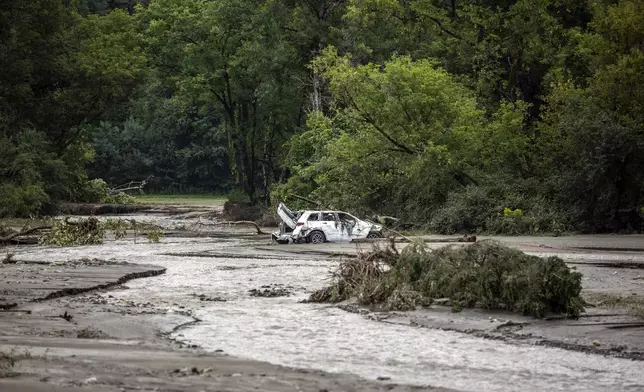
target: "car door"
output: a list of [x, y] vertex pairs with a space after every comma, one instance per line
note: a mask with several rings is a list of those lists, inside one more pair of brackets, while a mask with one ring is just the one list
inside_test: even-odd
[[373, 225], [357, 218], [356, 217], [344, 212], [338, 212], [339, 222], [340, 220], [340, 225], [344, 233], [350, 237], [350, 240], [354, 239], [367, 238], [367, 237], [371, 231]]
[[321, 212], [321, 227], [326, 237], [327, 241], [336, 242], [341, 240], [341, 233], [335, 212]]
[[311, 212], [306, 219], [305, 228], [307, 229], [307, 233], [313, 230], [322, 230], [322, 227], [321, 216], [320, 212], [316, 211], [317, 212]]
[[342, 212], [337, 212], [340, 230], [342, 236], [347, 238], [349, 241], [354, 238], [356, 238], [356, 234], [361, 230], [357, 225], [357, 219], [349, 214]]

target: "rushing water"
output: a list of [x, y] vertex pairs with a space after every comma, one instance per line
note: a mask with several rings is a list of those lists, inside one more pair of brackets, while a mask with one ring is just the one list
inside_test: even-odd
[[[468, 391], [644, 391], [643, 366], [641, 362], [597, 356], [540, 346], [518, 345], [472, 337], [461, 333], [425, 329], [375, 322], [359, 315], [345, 312], [332, 306], [298, 303], [312, 291], [324, 285], [330, 269], [336, 262], [307, 259], [305, 255], [297, 259], [212, 258], [169, 256], [162, 253], [195, 252], [209, 250], [249, 252], [252, 243], [220, 239], [168, 239], [160, 244], [135, 243], [131, 240], [111, 242], [101, 246], [87, 246], [71, 248], [24, 248], [18, 251], [20, 259], [53, 260], [92, 257], [165, 266], [168, 270], [165, 275], [128, 282], [130, 289], [112, 294], [126, 299], [151, 301], [170, 308], [181, 306], [194, 309], [194, 313], [202, 322], [177, 332], [178, 338], [209, 350], [221, 349], [231, 355], [284, 365], [319, 369], [334, 372], [348, 372], [372, 379], [380, 376], [391, 377], [391, 382], [448, 387]], [[263, 285], [292, 286], [293, 296], [272, 298], [252, 297], [248, 292]], [[199, 301], [192, 293], [221, 298], [226, 302]]]

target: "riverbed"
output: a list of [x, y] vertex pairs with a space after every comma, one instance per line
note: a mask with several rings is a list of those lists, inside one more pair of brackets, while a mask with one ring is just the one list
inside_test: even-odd
[[[258, 240], [216, 236], [212, 237], [168, 237], [159, 244], [151, 244], [139, 238], [135, 244], [132, 238], [108, 242], [103, 245], [68, 248], [23, 248], [18, 250], [20, 259], [45, 260], [77, 259], [85, 257], [157, 265], [168, 268], [165, 275], [128, 282], [129, 290], [119, 290], [109, 294], [117, 298], [139, 302], [145, 300], [171, 312], [189, 311], [200, 321], [174, 333], [173, 338], [214, 352], [220, 350], [234, 356], [290, 366], [336, 372], [348, 372], [370, 379], [389, 379], [395, 383], [438, 386], [465, 391], [644, 391], [644, 378], [641, 361], [594, 355], [555, 348], [485, 339], [458, 332], [419, 328], [373, 321], [363, 315], [347, 312], [331, 305], [301, 303], [311, 292], [325, 285], [331, 270], [337, 266], [338, 259], [307, 254], [283, 253], [277, 245], [274, 252], [253, 252], [254, 248], [266, 249], [267, 239]], [[278, 290], [284, 296], [270, 297], [252, 296], [251, 290]], [[585, 259], [576, 252], [575, 259]]]

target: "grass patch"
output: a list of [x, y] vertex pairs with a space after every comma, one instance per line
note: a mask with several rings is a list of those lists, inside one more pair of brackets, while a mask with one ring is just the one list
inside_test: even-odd
[[174, 204], [197, 205], [223, 205], [227, 200], [226, 196], [217, 195], [200, 194], [196, 195], [138, 195], [133, 198], [138, 202], [145, 204]]
[[616, 309], [626, 309], [630, 315], [640, 319], [644, 319], [644, 297], [636, 295], [622, 295], [610, 293], [583, 293], [584, 300], [598, 307]]
[[407, 310], [430, 305], [435, 298], [450, 298], [456, 311], [466, 307], [480, 307], [488, 309], [504, 309], [543, 318], [548, 313], [563, 313], [570, 317], [578, 317], [584, 310], [581, 296], [581, 274], [572, 270], [558, 257], [539, 258], [504, 246], [492, 241], [484, 241], [468, 246], [450, 246], [432, 250], [420, 243], [411, 244], [399, 253], [392, 242], [387, 248], [376, 248], [372, 251], [360, 254], [357, 258], [343, 261], [335, 273], [331, 285], [312, 294], [310, 302], [338, 302], [355, 297], [361, 305], [378, 305], [390, 310]]

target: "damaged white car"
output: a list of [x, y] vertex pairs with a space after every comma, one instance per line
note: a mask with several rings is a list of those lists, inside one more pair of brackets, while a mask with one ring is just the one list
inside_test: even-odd
[[383, 226], [378, 224], [358, 219], [352, 215], [341, 211], [308, 210], [304, 211], [291, 211], [281, 202], [278, 208], [278, 214], [282, 220], [279, 231], [272, 234], [273, 239], [279, 243], [313, 243], [336, 242], [349, 242], [356, 239], [369, 239], [382, 238]]

